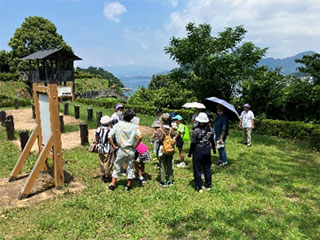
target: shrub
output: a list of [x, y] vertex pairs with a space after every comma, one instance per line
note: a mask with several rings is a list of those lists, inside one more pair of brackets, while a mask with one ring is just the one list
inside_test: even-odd
[[[14, 99], [6, 98], [8, 99], [1, 100], [0, 103], [0, 107], [4, 108], [5, 107], [13, 107], [14, 105]], [[20, 98], [19, 97], [18, 102], [19, 107], [31, 106], [32, 104], [31, 100], [27, 99], [24, 99]]]
[[20, 77], [21, 76], [17, 73], [0, 73], [0, 81], [19, 81]]
[[317, 128], [314, 128], [311, 134], [309, 142], [311, 148], [316, 150], [319, 151], [320, 151], [320, 127], [315, 127]]

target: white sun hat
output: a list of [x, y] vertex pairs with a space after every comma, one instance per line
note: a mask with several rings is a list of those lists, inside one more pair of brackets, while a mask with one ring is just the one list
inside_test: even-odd
[[199, 122], [200, 123], [208, 123], [209, 121], [209, 119], [206, 113], [202, 112], [200, 113], [199, 113], [197, 117], [196, 116], [195, 121]]
[[112, 119], [108, 116], [106, 115], [102, 117], [100, 121], [101, 124], [103, 125], [107, 125], [111, 120]]

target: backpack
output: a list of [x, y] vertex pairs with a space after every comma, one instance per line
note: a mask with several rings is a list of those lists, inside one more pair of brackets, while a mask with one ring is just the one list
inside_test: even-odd
[[183, 141], [186, 142], [188, 142], [190, 139], [190, 135], [188, 127], [185, 125], [184, 126], [185, 132], [183, 137]]
[[168, 135], [167, 135], [164, 130], [160, 128], [160, 130], [165, 136], [165, 138], [162, 145], [162, 153], [165, 155], [173, 155], [175, 151], [174, 146], [175, 142], [171, 136], [171, 132], [172, 130], [171, 128]]

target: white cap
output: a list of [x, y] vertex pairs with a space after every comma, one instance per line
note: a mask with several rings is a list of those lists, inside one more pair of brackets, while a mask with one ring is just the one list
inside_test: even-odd
[[195, 121], [199, 122], [200, 123], [208, 123], [209, 121], [209, 119], [206, 113], [202, 112], [200, 113], [199, 113], [197, 117], [196, 116]]
[[106, 115], [102, 117], [100, 121], [101, 124], [103, 125], [107, 125], [111, 120], [112, 119], [108, 116]]

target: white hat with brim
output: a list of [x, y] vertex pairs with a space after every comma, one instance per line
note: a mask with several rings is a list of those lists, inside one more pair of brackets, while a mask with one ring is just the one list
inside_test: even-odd
[[196, 121], [200, 123], [208, 123], [209, 121], [209, 119], [206, 113], [200, 112], [202, 113], [198, 113], [200, 114], [195, 118], [195, 122]]
[[110, 123], [111, 119], [109, 116], [106, 115], [102, 117], [100, 121], [100, 122], [102, 125], [106, 125]]

